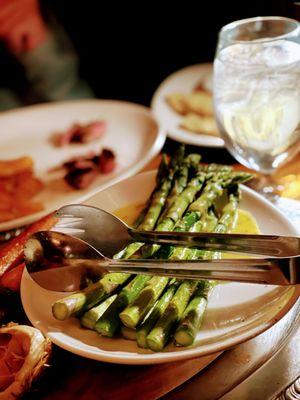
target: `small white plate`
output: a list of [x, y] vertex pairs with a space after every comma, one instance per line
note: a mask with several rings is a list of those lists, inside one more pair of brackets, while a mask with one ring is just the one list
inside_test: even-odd
[[196, 133], [191, 132], [179, 127], [182, 117], [174, 111], [166, 101], [166, 96], [172, 93], [191, 93], [197, 85], [202, 82], [207, 89], [212, 90], [212, 64], [208, 63], [209, 64], [200, 64], [187, 67], [172, 74], [160, 84], [152, 99], [151, 107], [158, 121], [169, 137], [180, 142], [194, 145], [212, 147], [224, 147], [224, 141], [219, 137]]
[[[165, 134], [159, 127], [152, 115], [151, 110], [140, 105], [120, 101], [104, 100], [81, 100], [77, 101], [42, 104], [5, 112], [0, 114], [0, 159], [11, 159], [26, 155], [30, 156], [34, 159], [36, 175], [44, 181], [45, 187], [36, 198], [44, 204], [44, 210], [40, 212], [9, 221], [0, 223], [0, 231], [11, 229], [30, 223], [58, 208], [63, 205], [82, 201], [99, 191], [120, 180], [139, 172], [161, 149], [165, 140]], [[99, 152], [104, 146], [111, 149], [116, 153], [117, 169], [110, 174], [99, 176], [86, 190], [74, 190], [63, 181], [63, 171], [55, 172], [49, 171], [76, 155], [83, 155], [93, 151]], [[65, 147], [59, 148], [53, 146], [50, 139], [53, 133], [66, 130], [75, 122], [85, 123], [101, 119], [107, 120], [107, 131], [103, 137], [89, 144], [73, 144]]]
[[[193, 346], [188, 348], [179, 348], [169, 344], [163, 352], [156, 353], [138, 348], [135, 342], [120, 338], [112, 339], [100, 337], [97, 333], [81, 328], [78, 320], [74, 318], [64, 321], [58, 321], [53, 318], [51, 311], [52, 302], [64, 295], [54, 292], [46, 291], [38, 286], [25, 271], [22, 279], [21, 290], [21, 297], [25, 312], [33, 325], [38, 328], [57, 345], [76, 354], [101, 361], [128, 364], [151, 364], [168, 362], [202, 356], [224, 350], [257, 335], [273, 325], [288, 312], [299, 296], [295, 287], [283, 287], [249, 284], [230, 283], [218, 285], [210, 298], [204, 323]], [[114, 185], [89, 199], [84, 203], [100, 207], [110, 212], [127, 205], [141, 203], [147, 199], [153, 188], [156, 172], [150, 171], [130, 178]], [[262, 232], [268, 234], [298, 235], [297, 230], [284, 215], [260, 196], [247, 187], [243, 187], [240, 208], [250, 211], [255, 217]]]

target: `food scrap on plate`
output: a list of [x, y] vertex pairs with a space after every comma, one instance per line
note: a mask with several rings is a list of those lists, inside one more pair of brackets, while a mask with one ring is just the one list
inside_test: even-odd
[[193, 132], [216, 136], [219, 135], [216, 123], [213, 114], [213, 107], [212, 94], [205, 89], [199, 84], [192, 92], [187, 94], [179, 93], [171, 93], [165, 99], [175, 112], [183, 116], [183, 117], [180, 123], [180, 127]]
[[72, 187], [79, 190], [87, 188], [94, 180], [98, 175], [103, 174], [112, 173], [116, 166], [115, 155], [113, 151], [109, 149], [103, 149], [99, 154], [91, 153], [85, 156], [79, 156], [69, 161], [64, 163], [63, 165], [67, 171], [65, 178], [66, 182]]
[[86, 143], [91, 142], [102, 137], [105, 133], [107, 128], [107, 124], [105, 120], [101, 120], [83, 124], [75, 123], [65, 131], [60, 133], [54, 134], [53, 139], [54, 144], [58, 147], [62, 147], [68, 145], [72, 143]]

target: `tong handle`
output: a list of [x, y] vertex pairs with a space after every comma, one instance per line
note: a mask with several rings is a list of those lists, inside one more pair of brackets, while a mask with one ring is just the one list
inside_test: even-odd
[[198, 247], [210, 250], [221, 250], [233, 252], [253, 254], [275, 257], [294, 257], [300, 255], [300, 239], [295, 237], [272, 235], [229, 234], [207, 233], [181, 232], [141, 231], [130, 229], [129, 232], [133, 239], [140, 242], [145, 242], [178, 245], [192, 247]]
[[300, 284], [300, 266], [299, 257], [293, 258], [270, 258], [266, 259], [258, 258], [232, 259], [206, 260], [184, 261], [147, 260], [110, 260], [106, 266], [109, 271], [117, 271], [138, 274], [145, 274], [167, 276], [185, 279], [203, 279], [255, 283], [281, 285], [291, 285]]

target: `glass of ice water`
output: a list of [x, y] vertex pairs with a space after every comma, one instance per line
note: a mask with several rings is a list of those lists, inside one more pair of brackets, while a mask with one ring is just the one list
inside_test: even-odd
[[218, 126], [227, 148], [238, 161], [250, 168], [270, 176], [274, 170], [294, 156], [300, 150], [300, 25], [296, 20], [280, 17], [258, 17], [237, 21], [229, 24], [221, 29], [214, 64], [214, 98], [215, 112]]

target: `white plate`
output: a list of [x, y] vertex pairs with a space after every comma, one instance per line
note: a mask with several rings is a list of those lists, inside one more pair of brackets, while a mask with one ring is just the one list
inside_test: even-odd
[[[25, 273], [22, 280], [21, 289], [21, 298], [26, 313], [32, 324], [39, 329], [57, 345], [76, 354], [101, 361], [128, 364], [150, 364], [168, 362], [210, 354], [226, 349], [257, 335], [268, 328], [285, 315], [295, 302], [299, 294], [294, 287], [283, 287], [249, 284], [229, 283], [219, 285], [214, 291], [209, 302], [203, 326], [197, 337], [196, 343], [191, 348], [180, 348], [169, 345], [162, 353], [155, 353], [145, 350], [139, 349], [134, 342], [120, 338], [116, 339], [103, 338], [94, 332], [81, 328], [78, 320], [74, 318], [66, 321], [58, 321], [53, 318], [51, 312], [51, 304], [63, 295], [47, 291], [41, 288]], [[154, 185], [155, 172], [151, 171], [130, 178], [107, 189], [87, 200], [86, 204], [97, 206], [111, 212], [116, 209], [131, 204], [142, 203], [147, 199]], [[297, 235], [297, 230], [284, 215], [260, 196], [247, 187], [242, 187], [242, 195], [241, 208], [250, 211], [256, 218], [262, 233], [276, 234]]]
[[[0, 231], [18, 227], [32, 222], [65, 204], [82, 201], [99, 191], [118, 181], [134, 174], [141, 170], [161, 149], [165, 140], [165, 135], [153, 117], [150, 109], [136, 104], [118, 101], [104, 100], [82, 100], [70, 102], [49, 103], [1, 113], [0, 118], [0, 159], [10, 159], [26, 155], [31, 156], [34, 160], [36, 173], [45, 183], [45, 187], [36, 199], [44, 203], [44, 210], [40, 212], [0, 224]], [[99, 151], [104, 147], [110, 148], [116, 153], [117, 161], [117, 168], [112, 174], [99, 176], [87, 189], [78, 191], [71, 188], [62, 180], [63, 172], [48, 172], [58, 166], [75, 155], [86, 154], [90, 151]], [[94, 142], [87, 144], [76, 144], [60, 148], [54, 147], [49, 139], [53, 133], [67, 129], [74, 122], [86, 123], [98, 119], [105, 119], [108, 124], [107, 132], [103, 137]]]
[[174, 73], [162, 82], [156, 91], [152, 99], [151, 107], [157, 119], [162, 127], [166, 130], [169, 137], [180, 142], [194, 145], [212, 147], [223, 147], [224, 143], [223, 139], [213, 136], [191, 132], [179, 127], [182, 117], [173, 110], [166, 102], [166, 96], [172, 93], [180, 92], [181, 93], [190, 93], [200, 82], [211, 91], [212, 89], [212, 64], [199, 64], [197, 65], [189, 66]]

